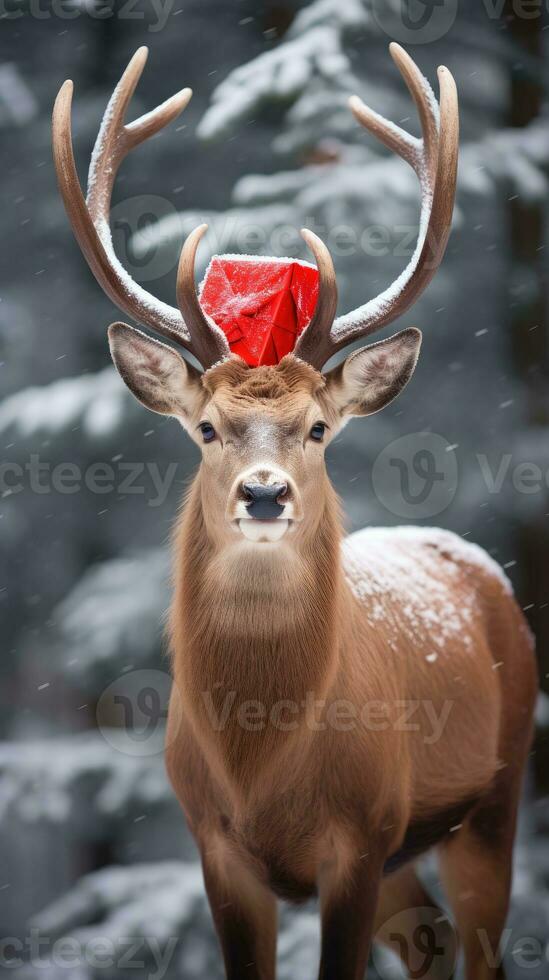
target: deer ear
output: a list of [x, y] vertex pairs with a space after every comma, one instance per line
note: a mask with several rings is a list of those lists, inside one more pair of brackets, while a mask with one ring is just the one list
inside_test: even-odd
[[117, 322], [109, 327], [108, 334], [111, 356], [121, 377], [134, 396], [147, 408], [155, 412], [179, 417], [184, 421], [192, 415], [201, 398], [205, 397], [200, 372], [190, 365], [172, 348], [123, 323]]
[[420, 331], [414, 328], [408, 328], [387, 339], [358, 350], [326, 375], [327, 388], [342, 416], [359, 416], [373, 414], [388, 405], [400, 392], [411, 378], [418, 358], [422, 336]]

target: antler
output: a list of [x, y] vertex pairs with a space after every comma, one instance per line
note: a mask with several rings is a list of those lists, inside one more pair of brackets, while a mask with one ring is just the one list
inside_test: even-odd
[[[177, 276], [177, 297], [179, 306], [192, 334], [193, 346], [193, 351], [200, 362], [205, 366], [211, 366], [231, 352], [224, 335], [203, 310], [196, 292], [194, 273], [196, 252], [202, 238], [208, 227], [208, 224], [201, 224], [187, 238], [181, 252]], [[218, 336], [223, 340], [223, 348], [220, 347]]]
[[[447, 68], [439, 67], [440, 107], [436, 101], [429, 84], [407, 53], [394, 41], [390, 46], [391, 54], [415, 102], [420, 119], [423, 138], [418, 139], [370, 109], [356, 95], [350, 99], [350, 107], [358, 121], [415, 170], [421, 185], [421, 208], [420, 231], [415, 251], [406, 269], [384, 292], [357, 309], [338, 318], [328, 328], [325, 321], [321, 330], [316, 315], [296, 343], [295, 354], [320, 369], [333, 354], [356, 339], [372, 334], [405, 312], [429, 284], [442, 260], [450, 231], [456, 184], [459, 130], [457, 93], [454, 80]], [[319, 264], [321, 287], [324, 273]]]
[[[186, 87], [152, 111], [125, 125], [125, 114], [147, 60], [148, 49], [141, 46], [130, 61], [108, 104], [92, 154], [88, 177], [87, 200], [83, 195], [75, 166], [71, 130], [72, 81], [66, 81], [58, 93], [53, 112], [53, 153], [59, 187], [75, 236], [94, 275], [110, 299], [138, 322], [186, 348], [197, 356], [206, 368], [231, 352], [221, 329], [203, 316], [199, 321], [190, 316], [186, 322], [178, 309], [162, 302], [137, 284], [121, 265], [114, 251], [109, 220], [111, 198], [114, 182], [121, 162], [132, 149], [156, 133], [177, 117], [189, 102], [193, 91]], [[191, 304], [186, 304], [186, 309], [190, 314]], [[178, 299], [183, 300], [183, 288]]]

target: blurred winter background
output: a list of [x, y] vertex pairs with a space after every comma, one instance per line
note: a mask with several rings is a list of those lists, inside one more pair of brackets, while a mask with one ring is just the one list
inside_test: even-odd
[[[0, 700], [0, 970], [26, 978], [220, 978], [221, 970], [194, 849], [164, 775], [161, 747], [163, 717], [169, 682], [161, 629], [169, 595], [168, 535], [182, 490], [197, 464], [197, 453], [175, 425], [135, 404], [110, 365], [104, 329], [118, 314], [95, 283], [75, 243], [56, 189], [50, 150], [50, 112], [57, 89], [66, 77], [75, 79], [74, 137], [77, 162], [83, 175], [108, 96], [135, 48], [146, 42], [152, 54], [132, 106], [136, 116], [187, 84], [195, 96], [182, 118], [128, 158], [116, 185], [112, 218], [117, 250], [134, 276], [160, 297], [173, 303], [176, 260], [184, 235], [201, 220], [211, 223], [200, 266], [216, 251], [301, 254], [295, 229], [307, 223], [328, 241], [337, 263], [342, 310], [359, 305], [395, 277], [409, 259], [418, 220], [418, 190], [412, 173], [357, 127], [345, 106], [348, 94], [356, 91], [374, 108], [417, 132], [415, 111], [387, 50], [389, 40], [402, 41], [433, 83], [437, 65], [445, 62], [456, 76], [461, 102], [461, 158], [454, 228], [442, 269], [424, 296], [401, 324], [424, 328], [424, 350], [415, 378], [399, 401], [377, 418], [351, 423], [329, 451], [330, 470], [353, 527], [368, 523], [435, 522], [481, 544], [505, 566], [538, 638], [541, 682], [549, 691], [549, 336], [546, 244], [549, 135], [547, 120], [547, 4], [514, 0], [312, 0], [3, 0], [0, 21], [0, 103], [3, 243], [0, 318], [0, 497], [2, 642]], [[547, 977], [549, 926], [549, 702], [542, 694], [518, 848], [513, 907], [504, 950], [511, 979]], [[283, 913], [279, 971], [283, 980], [314, 978], [317, 940], [314, 909]], [[395, 975], [389, 962], [377, 956], [377, 969], [386, 977]]]

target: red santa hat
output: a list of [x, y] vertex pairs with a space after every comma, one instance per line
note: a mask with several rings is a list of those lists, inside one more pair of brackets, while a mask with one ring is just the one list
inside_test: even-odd
[[318, 270], [308, 262], [292, 259], [235, 255], [213, 256], [200, 289], [200, 299], [203, 309], [225, 333], [232, 352], [240, 356], [251, 366], [274, 365], [293, 350], [298, 337], [310, 320], [315, 310], [318, 293]]

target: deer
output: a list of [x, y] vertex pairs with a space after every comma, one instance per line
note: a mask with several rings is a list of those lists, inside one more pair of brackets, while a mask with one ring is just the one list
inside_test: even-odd
[[[127, 274], [114, 252], [109, 223], [110, 200], [118, 168], [128, 153], [178, 116], [192, 96], [188, 88], [129, 124], [125, 114], [147, 59], [147, 48], [138, 49], [113, 93], [91, 159], [87, 197], [82, 194], [71, 145], [72, 81], [61, 87], [53, 112], [53, 151], [59, 187], [73, 231], [89, 266], [108, 297], [129, 316], [169, 344], [118, 321], [109, 327], [110, 352], [122, 380], [146, 409], [175, 418], [202, 452], [200, 464], [173, 533], [174, 577], [169, 631], [173, 680], [165, 749], [167, 772], [200, 851], [206, 889], [229, 980], [273, 980], [276, 972], [277, 901], [300, 902], [318, 896], [321, 923], [320, 980], [358, 980], [364, 976], [373, 938], [395, 949], [412, 976], [435, 976], [441, 950], [453, 949], [440, 974], [447, 980], [456, 954], [455, 930], [445, 912], [437, 917], [435, 955], [418, 971], [417, 929], [436, 904], [418, 872], [418, 860], [433, 851], [464, 958], [467, 980], [502, 980], [505, 974], [498, 949], [509, 906], [515, 833], [522, 779], [531, 741], [537, 674], [531, 634], [505, 573], [486, 552], [449, 531], [418, 526], [366, 529], [344, 536], [340, 505], [326, 470], [325, 450], [349, 419], [378, 412], [395, 399], [413, 375], [421, 344], [420, 330], [410, 327], [354, 351], [334, 367], [324, 369], [331, 356], [403, 315], [426, 288], [441, 263], [452, 224], [458, 157], [457, 87], [448, 68], [438, 68], [439, 101], [409, 54], [393, 42], [390, 51], [417, 108], [422, 134], [418, 139], [352, 97], [349, 106], [360, 124], [415, 170], [421, 190], [421, 227], [413, 256], [401, 276], [376, 298], [337, 319], [337, 281], [329, 249], [312, 231], [301, 231], [319, 269], [317, 307], [291, 352], [275, 365], [251, 366], [232, 353], [225, 334], [201, 306], [195, 283], [195, 257], [206, 226], [196, 227], [183, 244], [177, 272], [177, 308], [156, 299]], [[401, 725], [402, 706], [414, 703], [445, 715], [434, 739], [426, 711], [418, 711], [414, 725]]]

